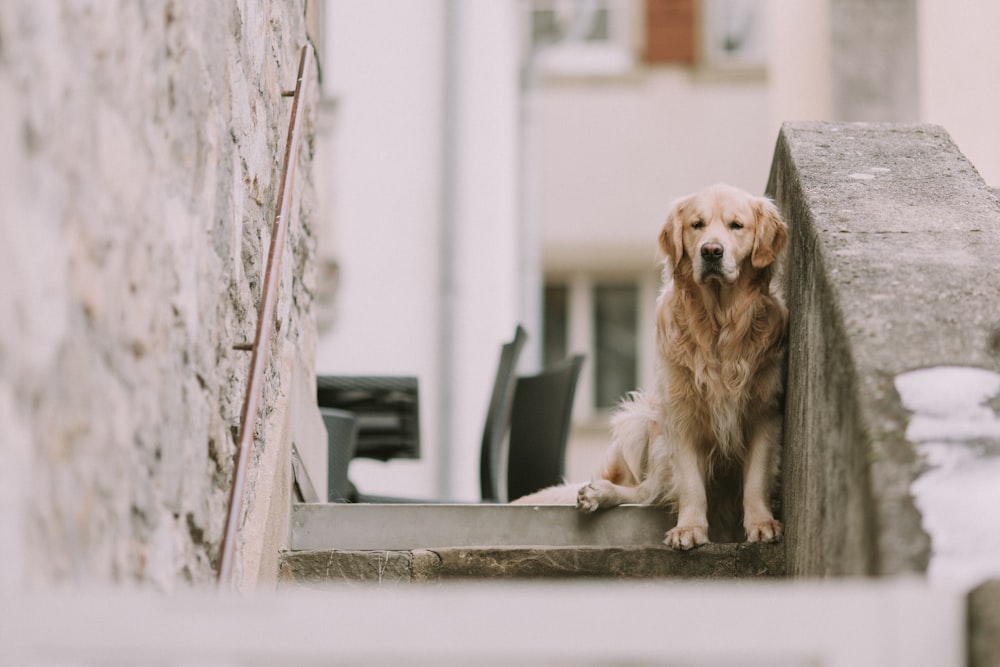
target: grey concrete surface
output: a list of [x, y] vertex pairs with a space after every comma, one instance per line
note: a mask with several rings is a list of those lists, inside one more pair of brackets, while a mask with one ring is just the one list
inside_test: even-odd
[[613, 579], [779, 577], [784, 575], [784, 545], [717, 543], [687, 552], [672, 551], [662, 544], [663, 535], [677, 520], [664, 509], [630, 505], [585, 515], [570, 506], [478, 505], [428, 505], [300, 504], [293, 506], [291, 549], [283, 555], [280, 570], [281, 584], [318, 585], [340, 582], [392, 584], [460, 579], [520, 579], [609, 578]]
[[669, 581], [452, 582], [433, 586], [331, 587], [327, 591], [293, 590], [236, 597], [205, 591], [187, 591], [168, 596], [147, 591], [64, 591], [43, 595], [7, 595], [0, 609], [0, 664], [21, 667], [50, 667], [54, 665], [156, 665], [160, 667], [254, 667], [390, 665], [445, 666], [668, 665], [779, 667], [958, 667], [965, 664], [961, 597], [912, 581], [809, 583], [758, 579], [741, 583]]
[[905, 433], [910, 414], [902, 405], [893, 382], [900, 374], [916, 369], [948, 365], [1000, 370], [1000, 276], [995, 267], [1000, 235], [1000, 203], [941, 127], [924, 125], [785, 123], [778, 139], [768, 190], [791, 227], [786, 285], [790, 317], [790, 343], [783, 483], [789, 574], [801, 576], [925, 573], [931, 548], [909, 487], [925, 465]]
[[994, 667], [1000, 664], [1000, 579], [993, 579], [978, 586], [969, 594], [967, 610], [968, 661], [969, 667]]
[[[787, 542], [776, 545], [714, 544], [682, 554], [651, 543], [662, 529], [642, 508], [621, 508], [597, 519], [617, 524], [588, 546], [579, 546], [578, 528], [567, 524], [572, 508], [548, 508], [536, 517], [531, 538], [520, 525], [526, 517], [511, 514], [513, 532], [470, 520], [416, 522], [401, 548], [286, 552], [280, 574], [287, 587], [321, 587], [333, 582], [393, 583], [502, 578], [711, 578], [929, 575], [938, 538], [928, 527], [928, 508], [915, 500], [917, 484], [936, 464], [927, 446], [973, 456], [1000, 455], [999, 420], [996, 392], [934, 378], [994, 378], [1000, 367], [1000, 276], [993, 266], [1000, 241], [1000, 202], [942, 128], [924, 125], [821, 123], [786, 123], [779, 136], [768, 189], [791, 228], [785, 288], [791, 315], [782, 499]], [[966, 626], [969, 665], [1000, 665], [1000, 583], [993, 579], [969, 593], [965, 612], [950, 610], [947, 623]], [[335, 525], [337, 531], [384, 529], [384, 521], [351, 521], [345, 513]], [[913, 610], [911, 627], [933, 627], [930, 614]], [[421, 534], [421, 526], [448, 526], [434, 535]], [[444, 534], [484, 544], [442, 542]], [[976, 537], [958, 536], [964, 550]], [[960, 599], [961, 589], [939, 587]], [[509, 507], [472, 510], [503, 513]], [[320, 548], [304, 539], [298, 548]], [[948, 423], [964, 433], [938, 429]], [[956, 657], [939, 664], [960, 664]]]
[[666, 531], [676, 525], [676, 518], [665, 510], [651, 507], [625, 506], [586, 515], [569, 506], [539, 506], [491, 504], [320, 504], [295, 504], [292, 509], [291, 550], [339, 549], [344, 550], [408, 550], [418, 548], [491, 546], [604, 546], [659, 545]]
[[466, 579], [564, 579], [568, 578], [637, 579], [725, 579], [755, 577], [781, 577], [784, 573], [784, 551], [781, 544], [710, 544], [688, 552], [678, 552], [663, 546], [587, 547], [462, 547], [397, 551], [312, 551], [286, 552], [281, 563], [281, 579], [284, 585], [316, 586], [337, 583], [376, 583], [381, 585]]

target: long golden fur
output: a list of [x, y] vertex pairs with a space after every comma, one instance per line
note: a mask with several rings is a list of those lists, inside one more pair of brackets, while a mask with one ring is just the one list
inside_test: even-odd
[[[709, 516], [720, 525], [742, 504], [742, 533], [748, 541], [772, 541], [781, 538], [782, 524], [773, 517], [770, 501], [779, 463], [787, 311], [776, 287], [775, 272], [787, 238], [787, 229], [772, 202], [720, 183], [676, 201], [658, 238], [664, 257], [661, 291], [656, 306], [657, 373], [655, 390], [634, 392], [612, 418], [612, 441], [601, 468], [588, 485], [555, 487], [518, 500], [522, 503], [573, 502], [584, 512], [629, 503], [664, 505], [677, 510], [678, 525], [666, 533], [664, 542], [675, 549], [688, 549], [709, 542]], [[724, 525], [713, 526], [713, 535], [729, 536]]]

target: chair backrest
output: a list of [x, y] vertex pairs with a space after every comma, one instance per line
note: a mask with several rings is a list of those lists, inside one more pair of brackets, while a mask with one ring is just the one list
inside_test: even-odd
[[524, 376], [517, 379], [512, 410], [507, 465], [506, 501], [564, 482], [566, 446], [571, 423], [572, 409], [577, 382], [584, 359], [584, 355], [574, 355], [534, 376]]
[[506, 454], [506, 438], [510, 425], [515, 386], [517, 362], [527, 338], [525, 330], [518, 324], [513, 340], [503, 345], [485, 422], [481, 448], [480, 467], [481, 497], [485, 501], [498, 501], [504, 487], [502, 473], [505, 468], [503, 464]]
[[327, 502], [335, 502], [349, 500], [351, 496], [351, 487], [348, 477], [348, 467], [356, 452], [358, 436], [358, 422], [353, 412], [325, 407], [319, 407], [328, 435], [328, 489]]

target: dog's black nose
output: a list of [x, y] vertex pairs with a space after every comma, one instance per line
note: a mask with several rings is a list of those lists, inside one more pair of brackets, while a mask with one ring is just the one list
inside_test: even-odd
[[716, 260], [721, 258], [724, 253], [724, 248], [722, 244], [709, 242], [705, 244], [701, 247], [701, 254], [704, 259], [709, 260]]

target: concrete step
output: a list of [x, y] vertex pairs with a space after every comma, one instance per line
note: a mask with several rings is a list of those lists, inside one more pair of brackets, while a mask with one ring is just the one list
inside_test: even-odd
[[784, 552], [781, 544], [711, 544], [686, 552], [678, 552], [664, 546], [598, 547], [458, 547], [384, 551], [332, 550], [287, 552], [282, 556], [281, 579], [283, 583], [309, 586], [351, 582], [385, 584], [418, 583], [468, 579], [694, 579], [728, 579], [754, 577], [779, 577], [784, 575]]
[[551, 546], [612, 546], [659, 545], [666, 530], [675, 525], [675, 518], [661, 509], [639, 506], [626, 506], [584, 515], [571, 506], [540, 506], [489, 504], [354, 504], [318, 503], [293, 505], [291, 550], [407, 550], [417, 548], [538, 545]]
[[293, 507], [291, 549], [283, 555], [281, 566], [282, 580], [288, 584], [312, 585], [339, 582], [369, 582], [382, 584], [470, 579], [554, 579], [577, 578], [631, 579], [781, 577], [785, 572], [784, 544], [713, 543], [687, 552], [678, 552], [661, 545], [663, 533], [674, 524], [674, 518], [662, 510], [648, 507], [626, 506], [591, 514], [580, 514], [575, 508], [562, 506], [301, 504]]

